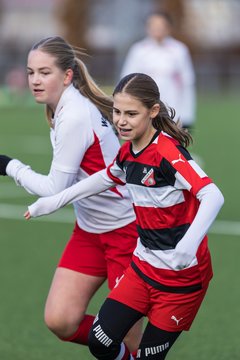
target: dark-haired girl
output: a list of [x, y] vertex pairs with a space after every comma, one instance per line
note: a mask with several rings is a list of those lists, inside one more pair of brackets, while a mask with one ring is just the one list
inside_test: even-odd
[[117, 185], [127, 185], [137, 218], [138, 242], [133, 254], [131, 263], [102, 306], [90, 332], [89, 343], [90, 350], [97, 359], [112, 360], [133, 359], [123, 341], [124, 337], [128, 331], [141, 317], [145, 316], [149, 319], [135, 358], [140, 359], [163, 360], [182, 331], [189, 330], [203, 300], [212, 276], [212, 269], [207, 237], [207, 231], [215, 219], [224, 201], [222, 194], [214, 183], [194, 161], [186, 148], [191, 141], [190, 135], [173, 121], [175, 111], [166, 107], [160, 99], [158, 87], [151, 77], [140, 73], [133, 73], [123, 78], [113, 92], [113, 122], [119, 134], [125, 142], [120, 149], [114, 161], [104, 170], [54, 196], [39, 200], [30, 207], [25, 215], [27, 219], [52, 212], [70, 202], [86, 198]]

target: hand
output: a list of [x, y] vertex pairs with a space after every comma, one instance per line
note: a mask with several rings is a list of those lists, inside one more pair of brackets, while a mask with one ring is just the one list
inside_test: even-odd
[[36, 201], [30, 205], [29, 204], [28, 209], [24, 214], [25, 219], [28, 220], [31, 218], [33, 218], [49, 214], [56, 211], [58, 208], [55, 203], [55, 202], [52, 203], [51, 199], [53, 199], [56, 197], [58, 197], [58, 193], [54, 195], [48, 197], [44, 197], [40, 198]]
[[174, 269], [178, 270], [182, 270], [189, 267], [195, 259], [196, 252], [195, 251], [195, 250], [183, 242], [181, 240], [176, 246], [173, 258], [173, 264]]
[[31, 215], [29, 211], [26, 211], [24, 214], [25, 219], [28, 220], [31, 218]]
[[8, 163], [13, 159], [5, 155], [0, 155], [0, 175], [5, 176], [7, 175], [6, 170], [6, 168], [8, 164]]

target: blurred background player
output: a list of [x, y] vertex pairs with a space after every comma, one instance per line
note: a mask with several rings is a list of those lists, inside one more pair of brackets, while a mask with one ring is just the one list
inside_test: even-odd
[[191, 57], [188, 49], [186, 45], [172, 37], [171, 34], [173, 24], [170, 15], [165, 12], [158, 12], [150, 15], [146, 21], [146, 30], [147, 36], [143, 39], [132, 45], [127, 54], [121, 73], [121, 77], [134, 72], [139, 72], [147, 74], [153, 78], [161, 91], [161, 99], [168, 105], [174, 108], [176, 112], [175, 122], [179, 118], [184, 128], [191, 128], [194, 126], [195, 118], [196, 97], [195, 90], [195, 75]]
[[[12, 177], [17, 184], [25, 188], [29, 193], [40, 196], [48, 196], [56, 193], [85, 178], [99, 170], [103, 169], [112, 162], [119, 149], [119, 141], [111, 125], [112, 113], [112, 100], [100, 90], [89, 74], [83, 62], [79, 57], [81, 53], [73, 48], [60, 37], [51, 37], [43, 39], [32, 47], [29, 53], [27, 67], [29, 87], [37, 103], [46, 105], [47, 118], [49, 123], [53, 154], [51, 166], [48, 175], [39, 174], [32, 170], [30, 166], [4, 155], [0, 155], [0, 175], [7, 175]], [[45, 312], [45, 321], [50, 330], [63, 340], [87, 345], [89, 331], [95, 317], [85, 314], [89, 302], [97, 290], [108, 277], [108, 285], [111, 290], [121, 277], [131, 258], [132, 253], [136, 245], [137, 236], [134, 212], [126, 189], [117, 187], [102, 194], [74, 203], [76, 222], [72, 235], [63, 253], [55, 273], [46, 303]], [[126, 343], [133, 350], [137, 348], [141, 334], [141, 327], [139, 324], [126, 339]]]

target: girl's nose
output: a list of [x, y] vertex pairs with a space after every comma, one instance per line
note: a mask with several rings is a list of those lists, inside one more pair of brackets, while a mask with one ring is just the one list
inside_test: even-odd
[[118, 120], [119, 124], [126, 124], [126, 118], [124, 114], [121, 114], [120, 118], [119, 116], [119, 122]]
[[32, 82], [33, 84], [37, 84], [40, 83], [40, 79], [38, 74], [34, 74], [32, 77]]

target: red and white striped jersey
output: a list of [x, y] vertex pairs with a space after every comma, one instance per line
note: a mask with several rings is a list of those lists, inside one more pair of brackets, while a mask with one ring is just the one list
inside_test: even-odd
[[182, 270], [172, 269], [170, 265], [176, 244], [181, 240], [193, 221], [199, 206], [199, 202], [196, 196], [200, 189], [213, 182], [193, 160], [188, 151], [175, 140], [165, 133], [156, 133], [149, 145], [139, 152], [133, 153], [131, 142], [126, 142], [121, 148], [113, 164], [108, 167], [108, 176], [116, 183], [127, 185], [136, 214], [139, 237], [138, 244], [134, 252], [133, 261], [140, 271], [152, 279], [167, 286], [190, 286], [207, 281], [211, 278], [212, 274], [210, 255], [208, 249], [206, 235], [199, 247], [196, 257], [189, 267]]

